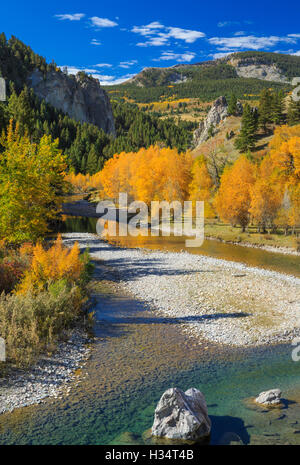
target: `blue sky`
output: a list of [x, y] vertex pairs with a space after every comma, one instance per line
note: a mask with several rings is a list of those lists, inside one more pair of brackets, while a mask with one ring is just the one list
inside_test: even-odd
[[0, 31], [4, 31], [8, 38], [13, 34], [30, 46], [50, 62], [53, 58], [58, 65], [68, 67], [69, 72], [74, 73], [82, 69], [100, 79], [102, 85], [122, 82], [146, 67], [156, 66], [163, 67], [170, 66], [180, 63], [193, 63], [223, 56], [234, 51], [253, 50], [272, 51], [300, 55], [300, 2], [288, 0], [283, 2], [265, 0], [246, 2], [242, 0], [230, 2], [215, 0], [213, 2], [197, 0], [172, 1], [168, 0], [153, 0], [147, 3], [140, 0], [118, 1], [63, 1], [52, 0], [51, 2], [15, 0], [1, 5], [0, 16]]

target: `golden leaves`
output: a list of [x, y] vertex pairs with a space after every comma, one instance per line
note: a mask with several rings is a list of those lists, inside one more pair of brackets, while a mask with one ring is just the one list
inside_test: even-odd
[[28, 245], [19, 252], [32, 255], [30, 268], [26, 271], [24, 278], [17, 291], [20, 294], [25, 294], [29, 289], [34, 290], [40, 290], [44, 289], [45, 285], [55, 281], [64, 280], [70, 283], [76, 283], [80, 278], [84, 268], [84, 264], [80, 259], [80, 251], [77, 243], [76, 242], [71, 250], [63, 246], [62, 240], [59, 234], [53, 246], [48, 249], [44, 249], [42, 245], [38, 243], [32, 248]]

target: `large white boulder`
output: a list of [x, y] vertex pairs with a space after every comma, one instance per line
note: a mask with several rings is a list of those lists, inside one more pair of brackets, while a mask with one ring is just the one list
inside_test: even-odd
[[152, 428], [152, 435], [172, 439], [177, 439], [197, 441], [205, 438], [210, 435], [211, 427], [211, 422], [208, 416], [207, 406], [204, 395], [198, 390], [194, 388], [189, 389], [185, 392], [178, 388], [169, 388], [162, 396], [155, 410], [154, 422]]
[[255, 400], [257, 403], [265, 405], [276, 405], [280, 403], [281, 399], [281, 395], [282, 393], [280, 389], [270, 389], [272, 390], [265, 391], [259, 394], [259, 395]]

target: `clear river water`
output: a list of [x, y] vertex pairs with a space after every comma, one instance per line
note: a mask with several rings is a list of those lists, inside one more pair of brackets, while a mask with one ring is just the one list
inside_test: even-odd
[[[166, 388], [176, 386], [185, 390], [191, 387], [199, 388], [205, 395], [212, 424], [211, 444], [227, 443], [228, 433], [235, 433], [244, 444], [300, 444], [300, 362], [293, 362], [291, 355], [293, 347], [289, 344], [254, 348], [236, 348], [224, 347], [205, 342], [200, 343], [182, 332], [178, 324], [156, 314], [140, 302], [124, 294], [116, 294], [108, 281], [95, 298], [96, 323], [94, 330], [95, 339], [91, 356], [79, 377], [80, 384], [74, 384], [69, 395], [60, 399], [51, 399], [40, 405], [17, 410], [11, 414], [2, 415], [0, 419], [0, 444], [130, 444], [148, 442], [146, 431], [152, 426], [155, 405]], [[300, 276], [300, 257], [272, 253], [261, 250], [225, 244], [210, 240], [205, 242], [201, 250], [189, 249], [190, 253], [199, 253], [219, 258], [234, 260], [294, 275]], [[132, 239], [117, 245], [178, 251], [184, 248], [184, 241], [179, 238], [156, 237], [139, 240]], [[284, 400], [282, 408], [266, 409], [257, 406], [251, 401], [259, 392], [276, 387], [282, 388]], [[63, 230], [70, 232], [95, 232], [95, 219], [79, 218], [67, 218]], [[101, 280], [107, 271], [101, 262], [96, 262], [95, 276]]]

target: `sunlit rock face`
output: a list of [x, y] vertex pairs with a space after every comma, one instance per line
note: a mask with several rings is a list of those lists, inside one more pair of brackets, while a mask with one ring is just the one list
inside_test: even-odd
[[196, 441], [206, 438], [210, 435], [211, 426], [211, 422], [208, 416], [207, 406], [204, 395], [198, 390], [193, 387], [185, 392], [178, 388], [169, 388], [162, 396], [155, 410], [154, 422], [152, 428], [152, 432], [153, 436], [161, 437], [171, 439], [176, 439]]
[[259, 394], [259, 396], [255, 399], [256, 403], [258, 403], [264, 405], [276, 405], [280, 404], [281, 400], [281, 395], [282, 393], [280, 389], [270, 389], [272, 390], [265, 391]]
[[33, 89], [36, 95], [44, 100], [51, 105], [67, 114], [72, 118], [83, 123], [85, 122], [93, 124], [104, 130], [105, 133], [115, 135], [115, 128], [113, 115], [111, 105], [107, 94], [101, 87], [99, 81], [88, 76], [78, 75], [74, 76], [68, 75], [62, 72], [49, 72], [44, 76], [40, 71], [36, 70], [31, 75], [29, 79], [29, 84]]
[[199, 127], [194, 133], [194, 141], [195, 147], [205, 141], [209, 138], [209, 133], [210, 129], [214, 130], [218, 124], [228, 116], [228, 106], [226, 98], [224, 96], [220, 96], [219, 98], [215, 100], [205, 120], [199, 123]]

